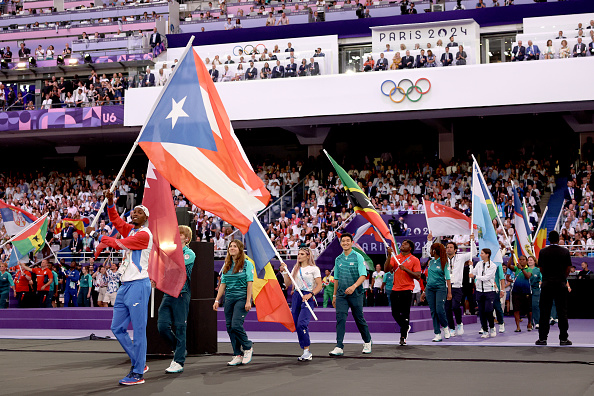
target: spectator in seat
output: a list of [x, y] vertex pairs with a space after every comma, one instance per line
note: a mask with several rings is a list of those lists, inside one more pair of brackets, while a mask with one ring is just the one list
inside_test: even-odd
[[277, 23], [277, 27], [279, 25], [288, 25], [289, 23], [289, 18], [287, 17], [285, 12], [283, 12]]
[[500, 5], [498, 0], [493, 0], [493, 2], [492, 6], [495, 7], [499, 7]]
[[590, 54], [594, 56], [594, 38], [593, 36], [591, 43], [589, 43], [589, 48]]
[[227, 22], [224, 25], [224, 30], [233, 30], [234, 28], [234, 26], [231, 20], [231, 18], [227, 18]]
[[78, 88], [75, 94], [75, 101], [76, 107], [83, 107], [87, 106], [88, 102], [88, 99], [85, 93], [82, 88]]
[[454, 36], [452, 36], [450, 37], [450, 41], [447, 45], [447, 47], [458, 47], [458, 43], [456, 42], [455, 41]]
[[583, 30], [581, 29], [579, 29], [578, 34], [576, 37], [576, 38], [585, 37], [584, 34]]
[[244, 76], [244, 71], [243, 66], [240, 62], [237, 67], [235, 76], [233, 80], [233, 81], [237, 81], [242, 80]]
[[522, 42], [523, 41], [519, 40], [516, 46], [515, 45], [512, 51], [512, 62], [517, 61], [523, 61], [525, 57], [526, 50], [524, 46], [523, 47]]
[[44, 60], [45, 56], [45, 52], [43, 49], [42, 45], [39, 45], [35, 52], [35, 56], [37, 60]]
[[18, 52], [20, 60], [27, 60], [31, 53], [30, 49], [26, 47], [24, 42], [23, 41], [20, 45], [20, 48]]
[[384, 53], [380, 53], [380, 57], [376, 63], [374, 70], [377, 71], [383, 70], [387, 70], [389, 65], [388, 64], [388, 60], [384, 57]]
[[594, 20], [590, 20], [590, 22], [586, 29], [594, 29]]
[[285, 71], [284, 66], [281, 65], [279, 60], [276, 61], [276, 66], [273, 67], [272, 71], [271, 78], [283, 78], [285, 75]]
[[410, 5], [410, 7], [408, 11], [408, 14], [417, 14], [417, 11], [415, 7], [415, 4], [411, 2]]
[[3, 58], [8, 60], [9, 62], [12, 58], [12, 53], [9, 46], [7, 46], [3, 56]]
[[217, 82], [219, 78], [219, 72], [216, 68], [216, 65], [213, 61], [212, 66], [212, 67], [209, 71], [209, 73], [213, 82]]
[[234, 75], [229, 69], [229, 67], [228, 65], [224, 65], [224, 71], [221, 77], [221, 82], [227, 82], [232, 80]]
[[158, 32], [156, 27], [153, 28], [153, 33], [151, 34], [150, 39], [149, 41], [152, 49], [154, 49], [157, 45], [161, 44], [162, 41], [160, 33]]
[[142, 80], [141, 85], [143, 87], [148, 87], [155, 86], [155, 76], [151, 71], [150, 67], [147, 67], [145, 75]]
[[467, 60], [467, 55], [462, 44], [459, 47], [459, 50], [456, 55], [456, 65], [466, 65], [467, 63], [466, 58]]
[[586, 56], [586, 46], [583, 42], [582, 44], [582, 39], [581, 37], [577, 39], [577, 44], [574, 46], [573, 51], [573, 57], [582, 57]]
[[296, 77], [297, 75], [297, 65], [295, 64], [294, 59], [295, 58], [291, 57], [290, 62], [285, 68], [285, 76], [288, 77]]
[[451, 66], [453, 61], [453, 55], [449, 52], [450, 48], [451, 47], [447, 47], [446, 46], [445, 51], [442, 55], [440, 60], [443, 66]]
[[261, 70], [260, 71], [260, 78], [263, 79], [267, 79], [271, 77], [271, 69], [268, 62], [265, 62], [265, 63]]
[[[290, 42], [288, 42], [287, 45], [287, 47], [284, 52], [294, 52], [295, 50], [293, 46], [292, 48], [292, 43]], [[275, 48], [276, 49], [277, 49], [276, 45]]]
[[45, 59], [48, 60], [53, 60], [55, 52], [54, 47], [53, 45], [50, 45], [46, 51], [46, 54]]
[[269, 13], [267, 18], [266, 21], [266, 26], [275, 26], [276, 24], [276, 19], [273, 13]]
[[236, 22], [234, 28], [235, 29], [240, 29], [242, 28], [241, 21], [238, 17], [236, 20]]
[[479, 2], [477, 3], [475, 8], [479, 9], [480, 8], [486, 8], [486, 4], [484, 4], [483, 0], [479, 0]]
[[566, 40], [562, 40], [561, 45], [561, 47], [559, 51], [559, 58], [569, 58], [570, 56], [570, 49]]
[[5, 88], [3, 84], [0, 84], [0, 109], [4, 110], [6, 106], [6, 99]]
[[384, 52], [389, 52], [394, 51], [390, 48], [390, 44], [386, 44], [386, 50], [385, 48]]
[[526, 49], [526, 60], [539, 60], [540, 55], [540, 51], [538, 46], [533, 44], [532, 40], [528, 40], [528, 46]]
[[363, 18], [369, 18], [371, 17], [369, 8], [366, 8], [363, 15]]
[[435, 67], [436, 65], [436, 58], [432, 51], [433, 50], [428, 50], [427, 53], [427, 62], [425, 66], [428, 67]]
[[70, 58], [72, 53], [72, 49], [70, 48], [68, 43], [66, 43], [63, 52], [63, 57], [66, 58]]
[[403, 68], [408, 69], [412, 69], [414, 66], [414, 60], [413, 56], [410, 55], [410, 51], [408, 49], [406, 52], [406, 56], [404, 57], [402, 62]]
[[563, 31], [559, 31], [559, 33], [558, 37], [555, 38], [558, 39], [564, 39], [567, 37], [563, 36]]
[[307, 61], [305, 58], [301, 60], [303, 61], [299, 67], [298, 76], [307, 76], [308, 68]]
[[400, 52], [396, 52], [392, 60], [392, 62], [390, 65], [390, 70], [397, 70], [401, 68], [402, 56], [401, 58]]
[[30, 101], [27, 103], [26, 110], [35, 110], [35, 106], [33, 102], [34, 101]]
[[321, 48], [317, 48], [315, 51], [313, 56], [316, 57], [325, 57], [325, 54], [323, 53]]
[[252, 61], [250, 61], [250, 66], [246, 69], [245, 78], [247, 80], [255, 80], [258, 74], [258, 72], [257, 68], [254, 67], [254, 62]]
[[52, 108], [52, 100], [49, 93], [47, 93], [43, 102], [42, 103], [42, 108], [44, 109], [48, 109], [48, 110]]
[[553, 48], [552, 40], [547, 40], [546, 46], [544, 54], [545, 59], [550, 60], [548, 59], [553, 59], [556, 51], [555, 50], [554, 46]]
[[226, 59], [225, 64], [232, 64], [236, 63], [232, 60], [230, 55], [227, 56], [227, 61]]
[[[167, 80], [167, 76], [164, 73], [164, 69], [162, 68], [160, 69], [159, 70], [159, 74], [157, 80], [157, 86], [163, 86], [165, 85]], [[213, 66], [215, 66], [214, 63]]]
[[427, 55], [426, 57], [425, 52], [422, 48], [419, 55], [417, 55], [415, 65], [416, 68], [420, 68], [425, 67], [425, 66], [427, 62]]
[[316, 76], [320, 74], [320, 70], [318, 62], [315, 62], [315, 60], [312, 56], [312, 58], [310, 58], [310, 62], [308, 66], [310, 76]]

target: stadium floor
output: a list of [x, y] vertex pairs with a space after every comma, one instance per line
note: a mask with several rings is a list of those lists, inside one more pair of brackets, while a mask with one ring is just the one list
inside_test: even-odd
[[230, 358], [230, 344], [219, 343], [219, 354], [211, 356], [188, 356], [184, 373], [178, 375], [166, 375], [163, 370], [169, 365], [169, 358], [149, 358], [147, 363], [151, 369], [145, 374], [146, 384], [130, 387], [119, 386], [117, 381], [128, 372], [130, 362], [116, 341], [1, 339], [0, 344], [0, 382], [2, 395], [98, 395], [111, 394], [154, 395], [189, 394], [218, 395], [299, 395], [303, 394], [354, 395], [368, 393], [379, 394], [396, 393], [410, 395], [453, 395], [478, 394], [482, 396], [508, 394], [541, 395], [594, 395], [594, 348], [571, 348], [524, 346], [513, 347], [450, 345], [411, 345], [404, 347], [393, 345], [377, 345], [371, 355], [361, 355], [361, 344], [345, 344], [345, 357], [335, 358], [326, 356], [333, 344], [314, 344], [314, 361], [301, 363], [296, 360], [299, 349], [295, 343], [254, 343], [254, 359], [248, 366], [227, 367], [226, 363]]

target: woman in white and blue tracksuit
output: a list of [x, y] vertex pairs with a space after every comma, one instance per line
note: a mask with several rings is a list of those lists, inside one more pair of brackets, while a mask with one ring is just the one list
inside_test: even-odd
[[495, 284], [495, 279], [498, 265], [490, 260], [491, 254], [491, 250], [487, 248], [483, 248], [480, 254], [481, 260], [475, 266], [469, 276], [475, 279], [476, 291], [480, 319], [483, 332], [481, 338], [495, 337], [497, 334], [494, 325], [494, 319], [493, 314], [495, 297], [497, 299], [497, 288]]

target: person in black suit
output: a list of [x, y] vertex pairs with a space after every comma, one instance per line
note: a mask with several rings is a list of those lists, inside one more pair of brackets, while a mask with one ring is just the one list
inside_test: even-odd
[[451, 36], [450, 38], [450, 42], [448, 43], [446, 47], [458, 47], [458, 43], [454, 41], [454, 36]]
[[569, 326], [567, 314], [567, 303], [568, 295], [567, 280], [572, 264], [569, 250], [565, 248], [558, 246], [559, 240], [559, 234], [555, 231], [550, 231], [549, 236], [550, 246], [543, 248], [539, 254], [539, 265], [542, 276], [540, 303], [540, 309], [539, 338], [535, 344], [538, 345], [546, 345], [550, 327], [549, 320], [553, 302], [555, 303], [557, 311], [558, 319], [560, 345], [572, 345], [572, 343], [568, 338], [568, 330]]
[[453, 60], [453, 55], [449, 52], [449, 48], [451, 47], [446, 47], [444, 52], [441, 57], [441, 62], [443, 66], [449, 66], [452, 64]]
[[290, 61], [290, 62], [285, 68], [285, 77], [296, 77], [297, 75], [297, 64], [295, 64], [294, 59], [295, 58], [291, 58]]
[[415, 5], [414, 3], [410, 3], [410, 7], [408, 11], [408, 14], [417, 14], [417, 10], [415, 9]]
[[145, 76], [143, 78], [141, 84], [142, 87], [148, 87], [155, 86], [155, 76], [151, 71], [150, 67], [147, 67]]
[[373, 182], [371, 181], [369, 181], [367, 186], [364, 191], [365, 193], [369, 198], [374, 197], [377, 195], [377, 187], [373, 186]]
[[150, 37], [150, 42], [151, 48], [154, 48], [161, 43], [161, 37], [160, 33], [157, 32], [157, 28], [155, 27], [154, 26], [153, 32]]
[[567, 204], [569, 204], [574, 200], [579, 203], [580, 202], [582, 198], [582, 194], [581, 189], [575, 187], [575, 182], [571, 181], [567, 181], [567, 188], [564, 193], [564, 198], [567, 202]]
[[589, 50], [592, 56], [593, 55], [594, 57], [594, 37], [593, 40], [590, 44], [589, 42]]
[[582, 57], [586, 56], [586, 46], [583, 42], [582, 44], [582, 39], [581, 37], [577, 39], [577, 44], [574, 46], [573, 51], [573, 57]]
[[517, 61], [523, 61], [525, 56], [526, 49], [525, 48], [522, 44], [522, 43], [521, 39], [513, 49], [512, 52], [512, 62]]
[[310, 62], [308, 66], [309, 70], [311, 76], [315, 76], [320, 74], [320, 71], [318, 62], [315, 62], [313, 56], [311, 59], [310, 57]]
[[254, 62], [252, 61], [250, 61], [250, 67], [247, 68], [245, 75], [245, 79], [248, 80], [255, 80], [257, 76], [258, 72], [258, 71], [254, 66]]
[[386, 70], [388, 69], [388, 62], [383, 53], [380, 53], [380, 58], [377, 60], [375, 68], [375, 71]]
[[209, 73], [213, 82], [217, 82], [219, 78], [219, 72], [216, 68], [216, 65], [213, 61], [211, 70], [209, 70]]
[[427, 57], [423, 49], [422, 48], [419, 55], [417, 55], [415, 65], [416, 68], [420, 68], [425, 67], [425, 66], [427, 63]]
[[402, 68], [408, 69], [412, 69], [414, 66], [414, 60], [413, 56], [410, 55], [410, 51], [408, 50], [406, 51], [406, 55], [402, 60]]
[[26, 47], [24, 42], [23, 41], [20, 45], [20, 48], [18, 52], [19, 58], [22, 60], [28, 60], [28, 56], [29, 57], [31, 52], [29, 48]]
[[276, 61], [276, 66], [273, 67], [272, 71], [271, 78], [282, 78], [286, 75], [285, 74], [284, 66], [281, 65], [279, 60]]

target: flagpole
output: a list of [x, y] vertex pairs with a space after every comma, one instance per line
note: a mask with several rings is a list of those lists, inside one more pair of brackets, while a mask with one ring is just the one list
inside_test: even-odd
[[25, 228], [5, 242], [0, 245], [0, 248], [2, 248], [7, 244], [11, 242], [18, 237], [38, 223], [43, 220], [48, 216], [49, 212], [47, 213]]
[[[114, 192], [116, 185], [121, 177], [125, 168], [129, 162], [138, 144], [146, 125], [146, 120], [145, 122], [123, 164], [112, 184], [110, 188], [110, 192]], [[174, 69], [153, 105], [147, 117], [148, 122], [160, 100], [167, 88], [174, 75], [179, 68], [174, 68]], [[104, 209], [107, 203], [107, 197], [102, 202], [101, 206], [90, 227], [94, 229], [95, 228]], [[181, 63], [191, 48], [195, 36], [192, 35], [189, 40], [183, 53], [178, 62]]]
[[548, 211], [548, 204], [543, 213], [540, 221], [536, 230], [535, 235], [536, 236], [540, 230], [540, 229], [545, 218], [546, 214]]
[[[296, 283], [291, 273], [287, 267], [287, 272], [290, 279], [295, 289], [300, 295], [303, 299], [303, 294], [301, 290]], [[269, 242], [275, 253], [280, 262], [286, 266], [286, 264], [273, 244], [271, 243], [270, 238], [266, 237], [267, 241]], [[263, 234], [267, 235], [257, 216], [254, 216], [255, 222], [259, 226], [263, 233]], [[306, 307], [307, 306], [313, 318], [317, 321], [318, 319], [310, 305], [306, 303]], [[314, 294], [312, 290], [312, 298], [316, 299]]]
[[[499, 215], [499, 214], [498, 210], [496, 210], [496, 214], [498, 221], [502, 228], [504, 232], [506, 239], [507, 242], [510, 249], [510, 253], [515, 256], [515, 253], [511, 244], [508, 233], [506, 231], [505, 233], [505, 228]], [[486, 182], [483, 176], [477, 161], [473, 154], [471, 154], [474, 162], [476, 164], [478, 172], [477, 172], [482, 181], [486, 188]], [[491, 195], [490, 191], [488, 189], [487, 192], [493, 203], [496, 209], [498, 209], [495, 205], [496, 202]], [[516, 260], [518, 259], [516, 254]]]
[[46, 244], [50, 249], [50, 250], [54, 257], [56, 261], [57, 264], [59, 261], [56, 253], [52, 250], [50, 245], [46, 238], [44, 238], [44, 240]]
[[154, 318], [155, 298], [155, 288], [153, 287], [151, 287], [151, 318]]

